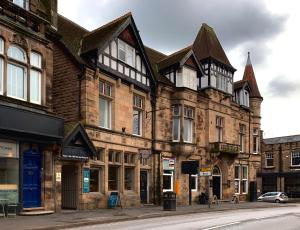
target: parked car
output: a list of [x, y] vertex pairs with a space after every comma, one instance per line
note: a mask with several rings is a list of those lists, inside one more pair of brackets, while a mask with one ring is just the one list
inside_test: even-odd
[[287, 197], [286, 193], [282, 192], [268, 192], [258, 197], [258, 201], [273, 202], [280, 203], [284, 203], [288, 202], [288, 195]]

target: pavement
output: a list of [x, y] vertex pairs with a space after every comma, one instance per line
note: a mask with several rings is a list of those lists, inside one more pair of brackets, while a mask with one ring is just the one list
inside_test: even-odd
[[118, 207], [114, 209], [79, 210], [65, 210], [61, 212], [50, 215], [38, 216], [18, 216], [15, 218], [0, 218], [0, 229], [3, 230], [21, 230], [32, 229], [30, 230], [59, 229], [65, 229], [84, 226], [109, 223], [132, 220], [146, 219], [151, 218], [190, 214], [232, 210], [239, 209], [252, 209], [267, 208], [290, 207], [296, 206], [296, 204], [291, 203], [285, 204], [281, 204], [258, 202], [245, 202], [237, 204], [233, 204], [226, 202], [219, 205], [212, 205], [210, 208], [206, 205], [200, 205], [196, 204], [189, 206], [181, 206], [177, 207], [176, 211], [164, 211], [161, 206], [149, 205], [138, 207], [134, 207], [122, 209]]

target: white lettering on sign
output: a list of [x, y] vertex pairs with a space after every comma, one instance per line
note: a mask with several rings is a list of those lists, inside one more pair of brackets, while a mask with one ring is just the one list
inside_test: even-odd
[[61, 174], [62, 173], [58, 172], [56, 174], [56, 182], [61, 182]]
[[0, 157], [14, 158], [18, 158], [19, 157], [18, 150], [18, 146], [17, 142], [10, 141], [8, 142], [4, 141], [0, 141]]

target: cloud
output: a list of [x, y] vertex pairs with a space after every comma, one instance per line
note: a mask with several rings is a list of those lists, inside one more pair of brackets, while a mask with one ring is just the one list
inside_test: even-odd
[[300, 85], [300, 83], [290, 80], [287, 78], [283, 76], [277, 76], [271, 80], [268, 86], [268, 94], [272, 97], [280, 97], [284, 98], [288, 97], [299, 91]]
[[255, 46], [262, 48], [256, 53], [261, 53], [256, 62], [260, 63], [264, 60], [266, 48], [266, 42], [273, 39], [284, 29], [284, 25], [287, 18], [286, 16], [271, 14], [261, 0], [244, 1], [238, 0], [225, 1], [225, 0], [204, 1], [194, 0], [130, 0], [88, 0], [84, 1], [76, 0], [72, 0], [72, 5], [77, 5], [77, 8], [72, 13], [68, 13], [69, 0], [59, 0], [59, 9], [60, 13], [67, 16], [70, 14], [71, 18], [88, 29], [93, 29], [124, 14], [130, 10], [133, 14], [134, 18], [143, 40], [146, 45], [167, 53], [173, 52], [193, 43], [202, 23], [206, 22], [215, 29], [222, 45], [226, 51], [233, 49], [240, 46], [242, 51], [248, 47], [255, 50]]

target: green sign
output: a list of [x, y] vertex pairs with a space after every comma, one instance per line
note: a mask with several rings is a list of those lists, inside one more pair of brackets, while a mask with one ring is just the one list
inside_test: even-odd
[[83, 171], [83, 193], [89, 193], [90, 183], [90, 170], [88, 168], [84, 168]]

